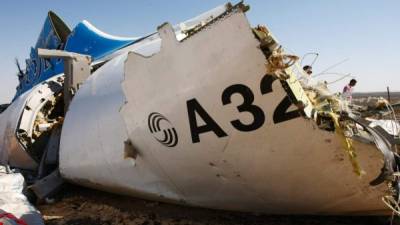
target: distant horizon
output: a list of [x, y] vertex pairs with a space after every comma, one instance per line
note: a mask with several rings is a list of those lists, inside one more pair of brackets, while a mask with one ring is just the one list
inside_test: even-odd
[[[372, 96], [370, 97], [382, 96], [386, 97], [387, 96], [387, 92], [355, 92], [354, 91], [353, 96]], [[400, 92], [390, 92], [390, 95], [394, 97], [399, 98], [400, 96]]]
[[[379, 91], [367, 92], [369, 91], [365, 92], [360, 92], [356, 91], [356, 92], [353, 93], [355, 94], [357, 94], [362, 93], [360, 94], [366, 93], [364, 94], [373, 93], [387, 93], [387, 91]], [[391, 95], [392, 93], [395, 94], [400, 94], [400, 91], [390, 91]]]

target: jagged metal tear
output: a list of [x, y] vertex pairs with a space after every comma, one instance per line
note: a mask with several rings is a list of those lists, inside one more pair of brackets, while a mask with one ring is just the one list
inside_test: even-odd
[[[376, 146], [382, 153], [384, 157], [384, 164], [378, 177], [371, 181], [370, 183], [373, 187], [382, 183], [386, 180], [391, 180], [391, 178], [395, 172], [399, 172], [399, 162], [400, 160], [398, 154], [392, 151], [392, 147], [388, 140], [380, 134], [373, 128], [368, 126], [368, 121], [350, 116], [349, 115], [349, 119], [350, 119], [363, 127], [366, 131], [372, 135], [374, 142]], [[398, 187], [400, 183], [397, 179], [396, 191], [399, 191]]]

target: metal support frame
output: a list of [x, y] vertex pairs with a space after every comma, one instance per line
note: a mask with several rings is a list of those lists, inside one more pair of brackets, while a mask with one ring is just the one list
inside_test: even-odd
[[59, 50], [38, 49], [38, 53], [39, 57], [44, 58], [60, 58], [64, 59], [64, 72], [65, 76], [64, 81], [64, 102], [65, 104], [64, 108], [65, 112], [66, 112], [71, 101], [73, 96], [79, 88], [80, 85], [90, 76], [91, 70], [91, 56], [70, 52]]

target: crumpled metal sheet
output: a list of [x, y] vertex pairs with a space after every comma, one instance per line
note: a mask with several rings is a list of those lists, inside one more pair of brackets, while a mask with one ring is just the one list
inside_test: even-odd
[[395, 136], [399, 135], [400, 131], [400, 123], [393, 120], [382, 120], [366, 119], [372, 122], [368, 125], [371, 127], [374, 127], [378, 126], [382, 127], [385, 131], [391, 135]]

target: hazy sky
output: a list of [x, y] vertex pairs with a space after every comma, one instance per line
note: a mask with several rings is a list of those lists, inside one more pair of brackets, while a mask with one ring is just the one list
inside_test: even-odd
[[[314, 72], [317, 73], [338, 62], [347, 59], [349, 60], [330, 71], [338, 73], [350, 73], [356, 76], [359, 81], [355, 91], [384, 91], [388, 85], [393, 90], [400, 91], [400, 75], [398, 70], [400, 49], [400, 0], [327, 0], [323, 1], [311, 0], [277, 0], [273, 1], [261, 0], [247, 0], [251, 7], [247, 15], [252, 25], [266, 24], [284, 46], [300, 56], [310, 52], [318, 52], [320, 56], [314, 65]], [[17, 83], [16, 70], [14, 60], [15, 56], [22, 62], [28, 57], [30, 46], [35, 44], [48, 10], [53, 10], [72, 28], [81, 20], [86, 19], [100, 29], [108, 33], [119, 36], [140, 36], [155, 31], [157, 26], [167, 21], [173, 24], [183, 21], [226, 2], [222, 0], [204, 0], [200, 1], [176, 0], [167, 1], [159, 0], [122, 1], [88, 0], [83, 1], [73, 0], [43, 0], [37, 1], [23, 0], [1, 0], [0, 5], [0, 26], [2, 30], [0, 40], [0, 104], [10, 101], [14, 94]], [[349, 80], [346, 79], [331, 86], [332, 90], [337, 91]], [[320, 78], [330, 81], [336, 80], [340, 76], [334, 75], [329, 75]], [[304, 61], [312, 61], [313, 57], [309, 56]]]

